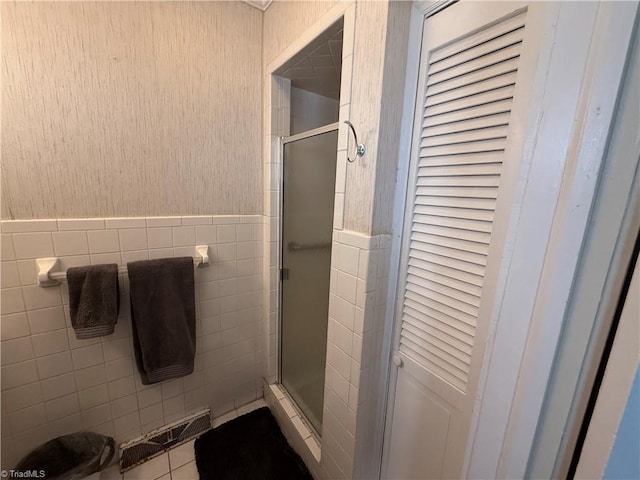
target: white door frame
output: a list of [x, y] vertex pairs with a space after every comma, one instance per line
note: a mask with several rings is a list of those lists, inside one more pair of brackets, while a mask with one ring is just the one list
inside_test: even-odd
[[[561, 326], [565, 306], [569, 296], [589, 216], [589, 208], [595, 195], [605, 145], [609, 134], [633, 25], [633, 17], [637, 4], [581, 4], [562, 3], [548, 5], [552, 22], [540, 55], [550, 57], [550, 67], [538, 80], [549, 87], [532, 92], [532, 97], [543, 105], [543, 115], [529, 120], [529, 125], [537, 130], [536, 140], [526, 146], [522, 167], [524, 174], [518, 183], [510, 237], [503, 262], [493, 318], [487, 335], [485, 352], [463, 474], [466, 478], [522, 478], [525, 472]], [[422, 25], [426, 14], [441, 2], [415, 2], [412, 14], [403, 117], [403, 134], [394, 211], [392, 265], [399, 264], [406, 196], [407, 177], [420, 52]], [[395, 268], [390, 279], [384, 349], [385, 359], [391, 355], [398, 272]], [[391, 415], [386, 415], [385, 444], [389, 439]], [[385, 388], [395, 379], [393, 366]], [[586, 119], [574, 125], [575, 118]], [[382, 464], [387, 461], [385, 448]], [[571, 251], [568, 259], [561, 258]]]

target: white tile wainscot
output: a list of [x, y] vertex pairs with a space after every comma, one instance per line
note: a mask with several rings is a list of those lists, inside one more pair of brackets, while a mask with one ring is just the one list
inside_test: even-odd
[[[84, 429], [114, 436], [118, 442], [128, 440], [206, 407], [217, 417], [262, 397], [263, 216], [193, 216], [1, 221], [2, 301], [1, 307], [2, 371], [2, 467], [11, 467], [29, 450], [56, 436]], [[209, 244], [211, 266], [196, 269], [196, 364], [194, 373], [185, 377], [147, 386], [141, 384], [134, 360], [126, 275], [120, 277], [121, 297], [120, 314], [114, 335], [78, 341], [69, 322], [67, 285], [43, 288], [36, 285], [35, 257], [59, 256], [59, 269], [82, 265], [113, 262], [122, 265], [134, 260], [193, 255], [195, 244]]]

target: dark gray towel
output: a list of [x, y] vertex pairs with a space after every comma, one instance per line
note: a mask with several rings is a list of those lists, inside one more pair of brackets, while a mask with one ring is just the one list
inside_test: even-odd
[[157, 383], [168, 379], [187, 375], [193, 372], [195, 353], [195, 304], [193, 259], [189, 257], [181, 257], [131, 262], [127, 264], [129, 277], [134, 348], [138, 369], [141, 375], [143, 384]]
[[119, 305], [118, 264], [102, 264], [79, 267], [74, 267], [67, 269], [67, 279], [69, 295], [70, 315], [72, 325], [78, 339], [84, 339], [113, 334], [117, 320]]

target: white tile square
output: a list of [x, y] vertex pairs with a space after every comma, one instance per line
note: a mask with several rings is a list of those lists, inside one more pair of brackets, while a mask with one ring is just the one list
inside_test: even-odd
[[298, 416], [296, 416], [290, 419], [295, 429], [303, 440], [306, 439], [311, 436], [311, 433], [309, 429], [302, 421]]
[[133, 375], [133, 361], [131, 357], [124, 357], [106, 363], [105, 367], [106, 371], [107, 380], [112, 381], [117, 380], [121, 378], [128, 377]]
[[238, 242], [246, 242], [254, 240], [254, 224], [240, 224], [236, 226], [236, 234]]
[[217, 227], [213, 225], [211, 226], [205, 225], [207, 226], [196, 226], [196, 244], [215, 244], [217, 241]]
[[183, 382], [183, 378], [178, 378], [172, 380], [166, 381], [161, 383], [162, 397], [164, 399], [169, 399], [174, 397], [183, 393], [184, 389]]
[[36, 360], [40, 379], [44, 379], [61, 375], [72, 371], [73, 367], [70, 352], [63, 352], [55, 354], [49, 356], [41, 357]]
[[74, 393], [69, 395], [50, 400], [45, 403], [45, 409], [48, 421], [54, 420], [80, 412], [80, 408], [77, 394]]
[[[183, 246], [179, 247], [174, 247], [173, 252], [173, 256], [177, 258], [178, 257], [193, 257], [195, 254], [195, 250], [194, 246]], [[184, 227], [187, 228], [194, 228], [192, 227]]]
[[208, 408], [208, 402], [206, 398], [204, 386], [199, 388], [185, 393], [185, 413], [190, 414]]
[[76, 371], [75, 375], [77, 386], [79, 390], [87, 389], [99, 385], [107, 383], [105, 367], [102, 363], [88, 368]]
[[102, 344], [104, 355], [104, 360], [107, 362], [125, 357], [130, 357], [133, 353], [132, 341], [128, 337], [123, 339], [115, 339], [103, 340]]
[[28, 336], [30, 332], [26, 313], [22, 312], [22, 313], [4, 315], [0, 316], [0, 336], [2, 340], [9, 340], [21, 337]]
[[173, 243], [174, 247], [178, 247], [189, 246], [195, 245], [195, 226], [184, 226], [182, 227], [173, 227]]
[[15, 251], [13, 246], [13, 242], [12, 235], [8, 234], [2, 234], [0, 237], [0, 260], [4, 261], [15, 260]]
[[40, 384], [40, 382], [35, 382], [11, 389], [3, 391], [2, 396], [2, 406], [4, 411], [9, 412], [13, 412], [26, 407], [43, 402], [42, 401], [42, 394]]
[[138, 400], [139, 408], [143, 408], [148, 407], [154, 404], [161, 404], [162, 400], [162, 394], [160, 385], [153, 385], [137, 392], [137, 396]]
[[1, 349], [1, 361], [3, 366], [29, 360], [34, 358], [34, 353], [31, 340], [31, 337], [22, 337], [12, 340], [2, 341], [0, 351]]
[[3, 288], [0, 292], [0, 306], [2, 315], [23, 312], [25, 309], [21, 288]]
[[16, 259], [31, 259], [54, 256], [54, 251], [51, 233], [21, 233], [13, 235], [13, 240], [15, 251]]
[[166, 217], [146, 217], [147, 227], [172, 227], [181, 225], [181, 217], [177, 216], [170, 216]]
[[111, 252], [113, 253], [108, 253], [92, 254], [90, 257], [90, 263], [93, 265], [103, 264], [114, 263], [121, 265], [122, 261], [120, 252]]
[[130, 395], [135, 393], [135, 386], [132, 375], [129, 377], [125, 377], [108, 383], [110, 399], [113, 400]]
[[145, 217], [122, 217], [120, 218], [109, 218], [105, 219], [106, 229], [117, 229], [140, 228], [144, 228], [147, 226]]
[[140, 420], [143, 427], [146, 425], [152, 424], [153, 422], [162, 421], [163, 419], [163, 415], [162, 402], [140, 408]]
[[62, 306], [37, 310], [31, 310], [27, 313], [29, 326], [32, 334], [44, 333], [61, 329], [66, 327], [64, 311]]
[[66, 231], [62, 232], [52, 232], [55, 255], [58, 256], [62, 256], [81, 255], [89, 253], [87, 234], [85, 231]]
[[138, 411], [138, 407], [136, 393], [130, 395], [116, 399], [111, 402], [111, 410], [113, 418], [118, 418]]
[[352, 351], [353, 335], [352, 331], [348, 329], [334, 319], [330, 319], [329, 326], [329, 334], [331, 341], [343, 351], [350, 356]]
[[91, 256], [84, 254], [86, 255], [77, 255], [63, 256], [59, 257], [59, 262], [57, 268], [59, 271], [65, 270], [71, 267], [78, 267], [87, 265], [91, 264]]
[[[150, 460], [124, 473], [124, 480], [154, 480], [170, 472], [168, 454], [161, 454], [161, 455]], [[191, 480], [198, 477], [196, 476], [190, 476]]]
[[191, 462], [195, 462], [195, 454], [194, 447], [195, 440], [190, 441], [169, 450], [169, 459], [171, 470], [174, 470], [181, 466]]
[[127, 229], [123, 229], [119, 230], [119, 235], [120, 247], [122, 251], [142, 250], [147, 249], [147, 232], [146, 228], [131, 228]]
[[11, 220], [11, 221], [2, 221], [2, 231], [5, 233], [40, 232], [49, 232], [57, 230], [57, 225], [56, 220]]
[[173, 256], [173, 248], [161, 248], [159, 249], [155, 249], [149, 250], [149, 259], [172, 258]]
[[170, 398], [167, 400], [163, 400], [163, 411], [166, 423], [172, 421], [167, 418], [173, 415], [179, 416], [176, 419], [184, 415], [184, 394], [180, 394], [180, 395]]
[[83, 429], [83, 424], [82, 417], [79, 411], [74, 412], [76, 413], [71, 414], [50, 422], [51, 432], [52, 430], [52, 436], [60, 436], [75, 433]]
[[68, 373], [63, 375], [52, 377], [41, 381], [42, 397], [44, 401], [76, 392], [77, 390], [73, 373]]
[[236, 242], [236, 225], [219, 225], [217, 228], [217, 243], [229, 243]]
[[58, 306], [62, 304], [61, 292], [59, 287], [53, 287], [45, 288], [35, 285], [23, 287], [23, 294], [26, 307], [29, 310], [34, 310]]
[[173, 243], [172, 230], [170, 227], [159, 227], [155, 228], [147, 228], [148, 246], [150, 249], [169, 248], [173, 247]]
[[286, 415], [290, 418], [297, 416], [297, 413], [289, 400], [285, 397], [285, 398], [280, 399], [280, 404], [282, 407]]
[[334, 229], [338, 230], [342, 230], [344, 222], [343, 218], [344, 212], [344, 199], [345, 195], [341, 193], [336, 193], [334, 203]]
[[2, 367], [1, 371], [2, 385], [2, 389], [4, 390], [28, 384], [38, 380], [38, 373], [35, 362], [32, 359], [27, 361]]
[[182, 216], [182, 226], [208, 225], [212, 225], [212, 216], [199, 215], [197, 216]]
[[128, 440], [137, 436], [140, 435], [140, 425], [139, 414], [137, 411], [121, 417], [113, 419], [113, 423], [115, 436], [119, 441]]
[[96, 230], [87, 232], [90, 253], [95, 254], [117, 252], [120, 250], [118, 233], [118, 230]]
[[345, 273], [339, 270], [337, 274], [337, 280], [336, 291], [337, 295], [341, 297], [345, 300], [353, 304], [356, 304], [356, 299], [357, 281], [356, 277]]
[[76, 349], [71, 351], [74, 369], [78, 370], [96, 365], [104, 362], [104, 357], [101, 343]]
[[213, 219], [213, 224], [222, 225], [230, 225], [239, 223], [239, 218], [241, 218], [237, 216], [225, 215], [220, 215], [216, 216], [213, 216], [212, 221]]
[[20, 281], [23, 286], [34, 285], [37, 283], [37, 278], [36, 263], [32, 260], [23, 260], [17, 261], [17, 265]]
[[34, 428], [41, 424], [45, 423], [47, 420], [45, 413], [45, 409], [43, 404], [37, 404], [17, 411], [9, 415], [9, 422], [13, 431], [18, 432], [23, 432], [29, 429]]
[[338, 247], [338, 256], [337, 258], [338, 262], [337, 267], [338, 269], [351, 275], [357, 276], [359, 267], [359, 253], [360, 251], [357, 247], [341, 244]]
[[103, 404], [109, 402], [109, 392], [106, 384], [101, 384], [90, 388], [79, 391], [79, 402], [82, 410], [86, 410]]
[[62, 352], [69, 349], [69, 345], [66, 328], [56, 331], [33, 335], [32, 339], [35, 356], [40, 357]]
[[57, 221], [58, 225], [58, 230], [62, 231], [75, 230], [77, 231], [82, 230], [88, 230], [105, 229], [105, 224], [104, 219], [96, 218], [90, 219], [60, 219]]
[[20, 279], [17, 264], [15, 261], [3, 261], [0, 266], [0, 286], [3, 288], [9, 288], [16, 287], [20, 286]]
[[351, 359], [347, 353], [338, 348], [335, 344], [329, 343], [327, 346], [327, 362], [335, 368], [337, 372], [341, 375], [346, 379], [350, 378], [351, 366]]
[[235, 261], [237, 257], [237, 245], [234, 243], [229, 243], [227, 244], [223, 244], [217, 245], [217, 250], [216, 261], [222, 262], [231, 261]]
[[111, 420], [111, 412], [109, 403], [105, 403], [100, 405], [84, 410], [83, 409], [81, 413], [83, 425], [85, 429], [89, 429], [93, 430], [93, 426], [94, 427], [103, 423], [108, 420]]
[[[136, 251], [127, 251], [121, 253], [122, 264], [125, 265], [130, 262], [132, 262], [144, 260], [148, 260], [149, 256], [149, 252], [146, 250], [140, 250]], [[125, 296], [121, 296], [122, 301], [126, 302], [129, 299]], [[126, 309], [121, 308], [120, 311], [128, 311], [128, 307]], [[128, 306], [128, 303], [126, 305]]]

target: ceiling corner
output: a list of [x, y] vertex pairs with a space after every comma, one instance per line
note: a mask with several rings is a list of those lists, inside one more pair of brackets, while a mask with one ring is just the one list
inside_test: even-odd
[[245, 3], [264, 12], [271, 4], [273, 0], [241, 0]]

